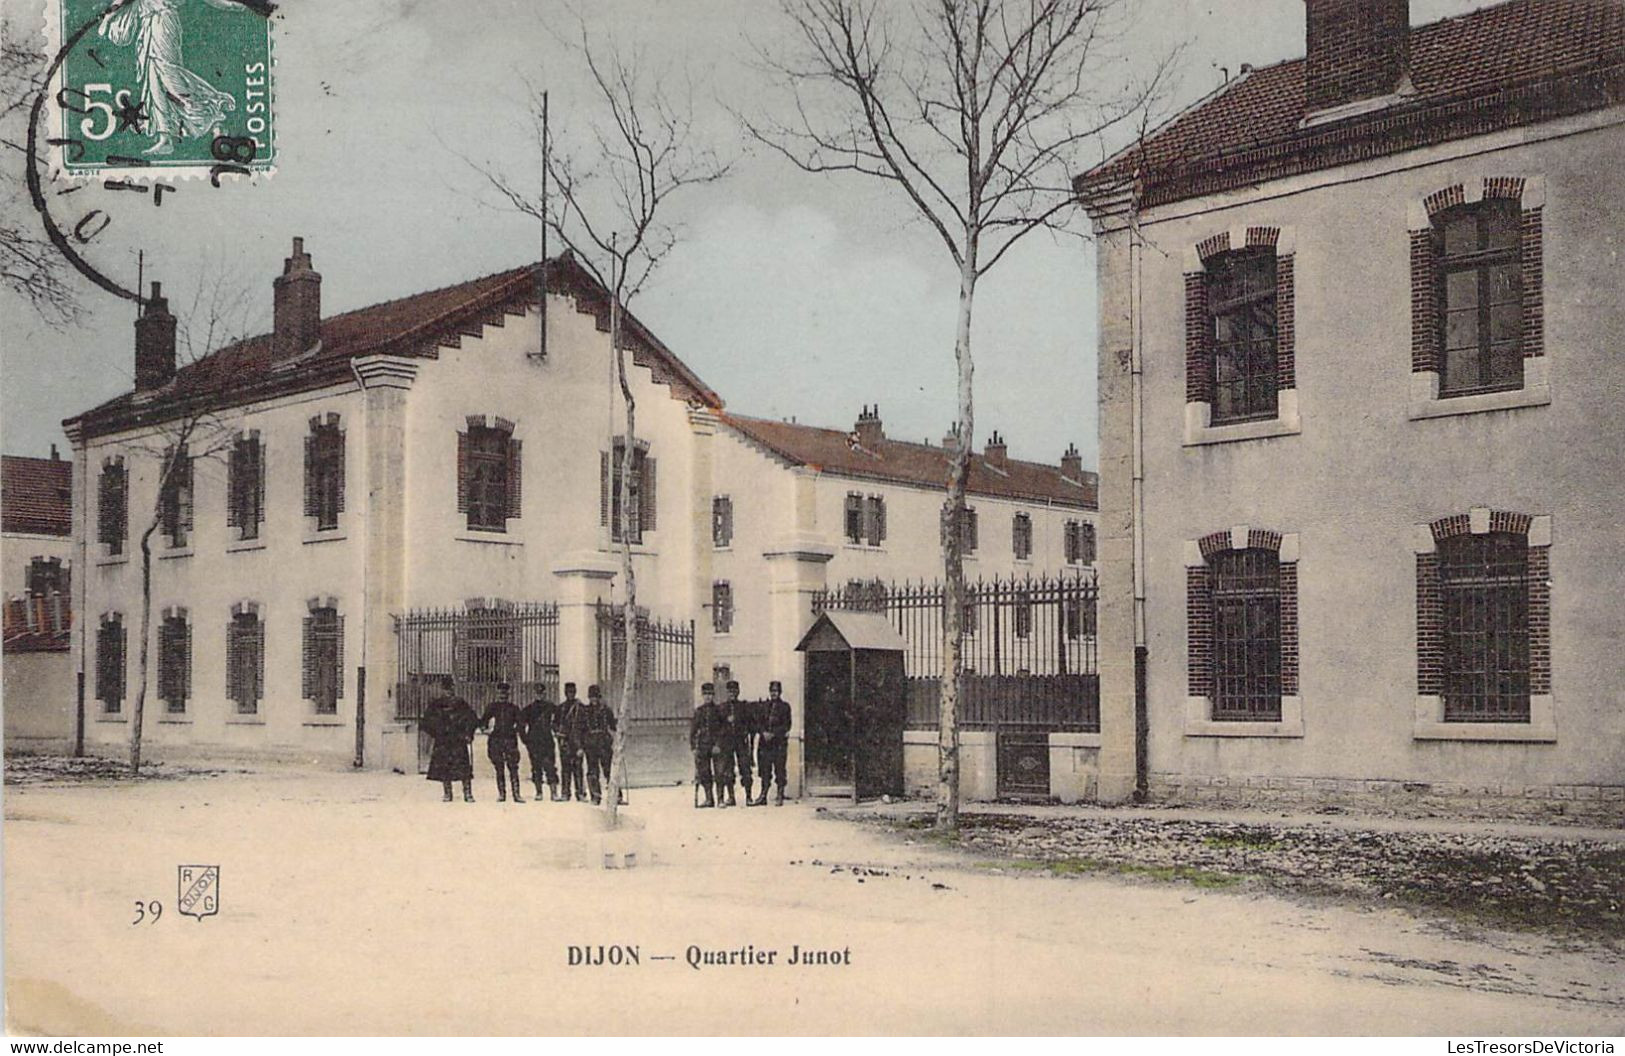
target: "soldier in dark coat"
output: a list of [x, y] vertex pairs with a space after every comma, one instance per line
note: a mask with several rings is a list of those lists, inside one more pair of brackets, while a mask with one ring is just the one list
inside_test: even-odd
[[511, 688], [507, 682], [498, 685], [498, 699], [489, 705], [480, 720], [479, 729], [488, 731], [487, 754], [495, 769], [499, 803], [507, 800], [506, 776], [511, 779], [513, 803], [521, 803], [519, 771], [519, 758], [520, 709], [511, 702]]
[[588, 701], [576, 709], [573, 721], [576, 725], [572, 737], [581, 746], [585, 761], [586, 775], [592, 803], [601, 804], [603, 783], [608, 780], [613, 750], [613, 732], [616, 726], [616, 717], [602, 699], [600, 687], [595, 684], [588, 687]]
[[713, 767], [713, 776], [717, 786], [718, 802], [719, 807], [737, 806], [735, 791], [736, 762], [743, 748], [745, 736], [740, 716], [737, 697], [718, 705], [718, 718]]
[[580, 742], [574, 739], [575, 713], [585, 705], [576, 697], [576, 686], [574, 682], [565, 684], [564, 690], [565, 698], [560, 705], [555, 721], [554, 731], [558, 744], [562, 785], [561, 798], [566, 801], [572, 799], [572, 790], [575, 799], [583, 802], [586, 798]]
[[697, 794], [695, 807], [715, 807], [717, 801], [714, 795], [715, 780], [713, 770], [713, 757], [716, 752], [716, 738], [720, 717], [714, 698], [714, 685], [708, 681], [701, 686], [702, 701], [697, 705], [691, 720], [689, 740], [694, 759], [696, 789], [704, 789], [704, 804], [699, 803]]
[[448, 802], [452, 800], [452, 782], [457, 781], [462, 784], [464, 801], [473, 802], [470, 746], [479, 721], [468, 703], [454, 694], [451, 680], [448, 676], [440, 681], [442, 695], [430, 702], [422, 718], [422, 728], [433, 740], [427, 779], [442, 783], [444, 792], [443, 799]]
[[789, 702], [782, 699], [782, 684], [776, 680], [769, 684], [769, 698], [763, 709], [762, 725], [758, 747], [758, 772], [761, 782], [761, 793], [756, 805], [766, 805], [769, 781], [776, 783], [775, 805], [783, 806], [787, 779], [786, 772], [788, 735], [793, 721]]
[[[734, 734], [732, 768], [736, 771], [743, 786], [747, 806], [752, 805], [753, 775], [752, 771], [755, 746], [755, 736], [759, 731], [755, 703], [740, 700], [740, 684], [732, 679], [726, 683], [727, 700], [721, 707], [724, 719], [732, 725]], [[731, 786], [728, 795], [728, 805], [735, 805]]]
[[560, 799], [554, 733], [559, 707], [550, 701], [547, 690], [538, 690], [535, 700], [520, 712], [521, 736], [530, 759], [531, 774], [535, 788], [535, 801], [543, 802], [543, 782], [545, 778], [553, 802]]

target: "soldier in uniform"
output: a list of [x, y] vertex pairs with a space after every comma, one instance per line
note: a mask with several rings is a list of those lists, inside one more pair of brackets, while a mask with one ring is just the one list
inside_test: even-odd
[[539, 689], [534, 701], [520, 712], [521, 734], [529, 757], [536, 802], [542, 802], [544, 777], [550, 792], [550, 798], [554, 801], [560, 800], [554, 735], [558, 706], [551, 702], [546, 689]]
[[739, 702], [735, 696], [737, 683], [729, 682], [730, 699], [719, 706], [713, 769], [713, 776], [716, 784], [719, 807], [737, 806], [735, 794], [736, 761], [743, 750], [745, 736], [739, 713]]
[[613, 732], [616, 726], [616, 719], [611, 709], [603, 702], [600, 687], [594, 683], [588, 687], [588, 701], [576, 709], [574, 720], [578, 727], [573, 736], [581, 746], [585, 757], [586, 775], [592, 801], [595, 805], [601, 803], [603, 784], [609, 777], [613, 748]]
[[775, 805], [783, 806], [786, 783], [787, 742], [792, 720], [789, 702], [782, 699], [782, 684], [774, 679], [769, 686], [770, 698], [763, 709], [761, 733], [758, 745], [758, 772], [761, 782], [761, 793], [756, 805], [766, 805], [770, 778], [776, 785]]
[[561, 703], [555, 720], [554, 731], [559, 745], [559, 761], [562, 783], [561, 799], [568, 801], [573, 797], [580, 802], [586, 799], [584, 776], [582, 769], [581, 744], [574, 737], [576, 712], [585, 705], [576, 697], [576, 685], [572, 682], [564, 685], [565, 700]]
[[422, 718], [422, 728], [433, 740], [427, 779], [443, 783], [443, 801], [452, 802], [452, 781], [461, 782], [465, 802], [473, 802], [472, 785], [473, 774], [470, 747], [478, 721], [472, 709], [465, 700], [455, 695], [451, 678], [445, 675], [440, 682], [441, 695], [429, 704]]
[[522, 803], [519, 774], [519, 759], [520, 709], [511, 702], [511, 686], [506, 682], [498, 684], [498, 699], [488, 706], [479, 723], [479, 729], [488, 731], [487, 748], [488, 757], [495, 768], [499, 803], [507, 800], [506, 776], [511, 778], [513, 803]]
[[691, 720], [689, 740], [694, 759], [696, 788], [704, 790], [704, 804], [699, 803], [697, 794], [695, 807], [715, 807], [717, 801], [714, 795], [713, 755], [716, 749], [716, 737], [720, 716], [714, 698], [714, 684], [707, 682], [701, 686], [702, 701], [696, 708]]
[[[760, 727], [755, 703], [740, 700], [740, 683], [731, 680], [726, 683], [727, 701], [721, 708], [725, 719], [733, 724], [735, 735], [733, 767], [738, 775], [744, 791], [746, 806], [752, 805], [753, 795], [753, 760], [756, 746], [755, 739]], [[733, 805], [733, 794], [730, 788], [728, 799], [729, 805]]]

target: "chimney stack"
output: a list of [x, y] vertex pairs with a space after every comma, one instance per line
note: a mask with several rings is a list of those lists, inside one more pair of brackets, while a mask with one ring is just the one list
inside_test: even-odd
[[944, 450], [950, 453], [954, 452], [957, 448], [959, 441], [959, 427], [957, 422], [950, 425], [947, 431], [943, 435], [941, 443]]
[[997, 430], [994, 430], [984, 449], [984, 458], [989, 465], [1000, 470], [1006, 469], [1008, 464], [1007, 451], [1007, 445]]
[[859, 444], [864, 447], [873, 449], [885, 438], [877, 404], [872, 407], [865, 404], [857, 421], [855, 430]]
[[166, 384], [176, 373], [176, 319], [168, 310], [167, 300], [161, 295], [161, 284], [155, 280], [151, 285], [151, 292], [135, 325], [135, 378], [137, 391], [159, 388]]
[[1361, 101], [1397, 93], [1407, 80], [1409, 53], [1409, 0], [1305, 0], [1307, 31], [1305, 74], [1305, 108], [1308, 115]]
[[274, 280], [273, 339], [273, 355], [277, 358], [306, 353], [319, 342], [321, 315], [321, 275], [312, 268], [310, 256], [304, 250], [302, 236], [292, 239], [292, 253], [285, 261], [283, 274]]
[[1060, 460], [1062, 475], [1069, 478], [1082, 481], [1083, 477], [1083, 471], [1081, 455], [1075, 444], [1070, 444]]

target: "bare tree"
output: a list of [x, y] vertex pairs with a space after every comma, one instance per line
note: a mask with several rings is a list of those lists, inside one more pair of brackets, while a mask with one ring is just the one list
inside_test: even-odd
[[625, 416], [619, 467], [617, 524], [624, 592], [622, 610], [626, 650], [609, 785], [602, 806], [612, 827], [624, 787], [627, 714], [638, 688], [638, 606], [631, 546], [639, 516], [631, 500], [632, 479], [637, 467], [636, 400], [629, 380], [623, 336], [623, 314], [674, 247], [681, 229], [668, 218], [669, 200], [680, 191], [724, 179], [731, 165], [696, 133], [691, 87], [639, 50], [595, 40], [584, 21], [577, 19], [578, 37], [570, 46], [580, 54], [595, 90], [597, 109], [585, 135], [573, 142], [566, 127], [564, 149], [553, 148], [541, 90], [531, 85], [531, 107], [546, 176], [554, 191], [545, 198], [488, 165], [474, 165], [509, 206], [545, 224], [610, 296], [610, 350]]
[[[8, 189], [0, 201], [0, 284], [29, 303], [42, 320], [52, 326], [61, 326], [79, 319], [82, 309], [70, 277], [69, 263], [39, 231], [23, 188], [24, 179], [5, 179]], [[30, 119], [35, 98], [46, 88], [46, 55], [18, 38], [16, 24], [9, 18], [0, 23], [0, 145], [5, 151], [4, 171], [20, 173], [28, 163], [26, 124]]]
[[790, 43], [781, 48], [758, 49], [765, 68], [789, 99], [785, 120], [740, 114], [747, 136], [808, 173], [852, 173], [892, 184], [941, 241], [958, 272], [956, 444], [950, 461], [941, 527], [946, 586], [941, 690], [937, 827], [956, 829], [959, 809], [958, 695], [963, 666], [962, 621], [966, 597], [961, 529], [974, 428], [972, 322], [977, 283], [1021, 240], [1037, 230], [1070, 231], [1076, 216], [1070, 170], [1084, 146], [1144, 109], [1161, 88], [1168, 59], [1134, 84], [1121, 74], [1104, 72], [1127, 25], [1127, 0], [780, 0]]
[[[181, 402], [178, 413], [156, 427], [142, 443], [132, 446], [132, 451], [157, 460], [159, 468], [157, 485], [140, 534], [141, 586], [140, 643], [138, 653], [138, 679], [130, 725], [129, 757], [132, 776], [140, 774], [146, 699], [151, 676], [153, 537], [161, 528], [171, 532], [178, 529], [184, 501], [190, 504], [194, 487], [197, 467], [221, 464], [235, 437], [225, 421], [201, 399], [193, 403]], [[246, 335], [246, 295], [224, 277], [199, 284], [190, 307], [177, 323], [177, 349], [182, 365], [192, 363]]]

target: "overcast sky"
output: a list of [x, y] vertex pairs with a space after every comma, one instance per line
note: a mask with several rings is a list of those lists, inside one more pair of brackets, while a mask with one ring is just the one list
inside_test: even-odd
[[[580, 120], [583, 68], [545, 28], [569, 18], [556, 0], [282, 0], [274, 31], [278, 164], [274, 178], [216, 190], [194, 181], [153, 209], [148, 197], [91, 189], [72, 196], [79, 208], [110, 201], [114, 222], [92, 247], [95, 261], [133, 287], [138, 247], [146, 253], [147, 273], [184, 297], [202, 272], [222, 270], [250, 289], [260, 328], [269, 320], [272, 280], [294, 235], [302, 235], [322, 276], [325, 315], [459, 281], [537, 258], [540, 234], [535, 222], [497, 208], [461, 154], [519, 173], [536, 164], [522, 112], [523, 77], [548, 86], [559, 121]], [[953, 340], [957, 275], [942, 246], [919, 226], [893, 189], [855, 178], [803, 175], [773, 157], [744, 153], [729, 182], [696, 191], [680, 209], [687, 235], [633, 310], [738, 412], [848, 428], [862, 404], [878, 402], [888, 435], [917, 440], [940, 437], [953, 416]], [[977, 304], [977, 442], [998, 428], [1015, 456], [1053, 462], [1071, 441], [1095, 464], [1095, 342], [1093, 249], [1085, 242], [1034, 235], [983, 282]], [[41, 325], [26, 305], [0, 292], [0, 441], [7, 453], [42, 454], [62, 438], [59, 421], [131, 387], [133, 306], [83, 284], [84, 321], [60, 330]], [[1174, 105], [1205, 95], [1246, 62], [1261, 65], [1303, 54], [1303, 0], [1141, 0], [1132, 50], [1149, 57], [1185, 43]], [[772, 41], [780, 17], [770, 0], [620, 0], [590, 4], [591, 18], [635, 29], [654, 52], [687, 62], [710, 85], [698, 104], [713, 129], [728, 133], [730, 120], [711, 96], [741, 104], [762, 97], [746, 40]], [[1412, 0], [1412, 20], [1421, 23], [1484, 5], [1474, 0]], [[1101, 158], [1099, 147], [1076, 158], [1079, 171]], [[40, 1], [7, 0], [10, 18]], [[26, 198], [12, 194], [6, 209], [26, 208]]]

